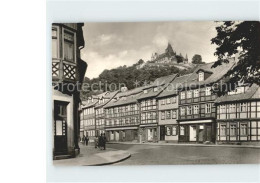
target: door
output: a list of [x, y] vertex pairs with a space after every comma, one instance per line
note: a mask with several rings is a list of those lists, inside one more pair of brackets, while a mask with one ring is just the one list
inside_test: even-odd
[[212, 126], [208, 125], [206, 127], [206, 141], [212, 142], [212, 136], [211, 127]]
[[119, 131], [116, 131], [115, 134], [115, 140], [118, 141], [119, 141]]
[[165, 140], [165, 126], [163, 125], [161, 126], [160, 127], [160, 140], [163, 141]]
[[67, 154], [67, 105], [68, 103], [57, 101], [55, 101], [54, 104], [54, 143], [55, 155], [62, 155]]
[[196, 141], [196, 137], [197, 135], [196, 131], [197, 131], [195, 124], [194, 126], [190, 126], [190, 134], [189, 138], [191, 138], [188, 140], [192, 141]]
[[148, 141], [152, 141], [153, 139], [153, 129], [149, 128], [151, 129], [148, 129]]
[[203, 142], [204, 140], [204, 133], [205, 133], [204, 129], [204, 125], [199, 125], [199, 130], [198, 134], [199, 132], [198, 136], [199, 140], [198, 138], [198, 142]]

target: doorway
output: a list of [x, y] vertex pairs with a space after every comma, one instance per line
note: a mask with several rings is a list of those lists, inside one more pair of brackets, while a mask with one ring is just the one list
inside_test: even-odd
[[54, 143], [55, 155], [63, 155], [67, 154], [68, 150], [67, 149], [67, 107], [68, 103], [59, 101], [54, 101]]
[[197, 134], [196, 130], [197, 131], [195, 124], [194, 126], [190, 126], [190, 139], [188, 140], [192, 141], [196, 141], [197, 137], [196, 139]]
[[161, 126], [160, 127], [160, 140], [163, 141], [165, 140], [165, 126], [163, 125]]
[[148, 141], [153, 141], [153, 129], [149, 128], [151, 129], [147, 129], [148, 131]]

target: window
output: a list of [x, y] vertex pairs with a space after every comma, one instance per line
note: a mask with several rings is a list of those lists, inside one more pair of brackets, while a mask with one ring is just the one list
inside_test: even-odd
[[162, 99], [161, 101], [161, 105], [165, 105], [165, 99]]
[[235, 104], [230, 104], [229, 107], [229, 112], [231, 113], [235, 113], [236, 112], [236, 108]]
[[230, 127], [230, 136], [235, 136], [236, 134], [236, 124], [231, 124]]
[[170, 104], [171, 103], [171, 99], [169, 98], [167, 98], [166, 101], [167, 104]]
[[220, 136], [226, 136], [226, 125], [225, 124], [221, 124], [220, 127]]
[[166, 129], [166, 135], [169, 136], [171, 135], [171, 127], [167, 126]]
[[177, 110], [172, 110], [172, 119], [176, 119], [177, 114]]
[[220, 108], [220, 113], [222, 114], [226, 113], [226, 105], [221, 105]]
[[211, 104], [206, 104], [206, 113], [211, 113]]
[[75, 47], [74, 42], [74, 34], [66, 31], [64, 31], [64, 58], [65, 60], [74, 62]]
[[171, 111], [166, 111], [166, 119], [171, 119]]
[[211, 87], [206, 87], [205, 95], [208, 96], [212, 95], [211, 94]]
[[158, 88], [156, 86], [154, 89], [154, 92], [157, 92], [158, 90]]
[[181, 93], [181, 99], [185, 99], [185, 91], [184, 91], [182, 92]]
[[240, 127], [240, 135], [242, 136], [246, 136], [247, 134], [247, 124], [241, 124]]
[[161, 119], [164, 120], [165, 118], [165, 111], [162, 111], [161, 114]]
[[172, 97], [172, 103], [176, 103], [176, 97]]
[[197, 89], [195, 90], [194, 91], [194, 98], [199, 97], [199, 90]]
[[185, 108], [183, 107], [181, 107], [181, 116], [185, 115]]
[[144, 94], [147, 94], [149, 92], [146, 90], [144, 90]]
[[52, 28], [52, 58], [58, 58], [58, 33], [57, 28]]
[[247, 107], [246, 103], [240, 103], [240, 112], [246, 112], [247, 111]]
[[194, 105], [194, 114], [199, 114], [199, 106], [198, 105]]
[[185, 130], [184, 126], [180, 126], [180, 135], [185, 135]]
[[191, 115], [192, 113], [192, 107], [191, 106], [187, 106], [187, 115]]
[[204, 81], [204, 72], [199, 72], [199, 81]]
[[177, 126], [173, 126], [172, 129], [172, 134], [173, 136], [177, 135]]
[[188, 100], [190, 98], [192, 98], [192, 91], [188, 90], [190, 91], [187, 91], [187, 96]]

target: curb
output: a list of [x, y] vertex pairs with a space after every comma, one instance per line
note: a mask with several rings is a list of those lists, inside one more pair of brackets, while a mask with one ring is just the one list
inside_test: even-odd
[[103, 163], [94, 164], [88, 165], [82, 165], [85, 166], [101, 166], [113, 164], [121, 162], [131, 157], [131, 156], [130, 152], [127, 156], [121, 159], [114, 161]]
[[132, 145], [156, 145], [161, 146], [159, 145], [164, 146], [187, 146], [204, 147], [222, 147], [239, 148], [247, 148], [260, 149], [260, 146], [247, 146], [241, 145], [243, 146], [237, 145], [220, 145], [204, 144], [206, 145], [202, 144], [176, 144], [166, 143], [162, 144], [161, 142], [161, 144], [157, 143], [123, 143], [111, 142], [106, 143], [109, 144], [115, 144]]

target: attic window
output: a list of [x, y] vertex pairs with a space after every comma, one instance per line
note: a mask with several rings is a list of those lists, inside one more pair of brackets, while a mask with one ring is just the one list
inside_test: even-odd
[[158, 88], [156, 86], [154, 89], [154, 92], [157, 92], [158, 90]]
[[204, 72], [199, 72], [199, 81], [204, 81]]
[[144, 94], [147, 94], [149, 92], [146, 90], [144, 90]]

